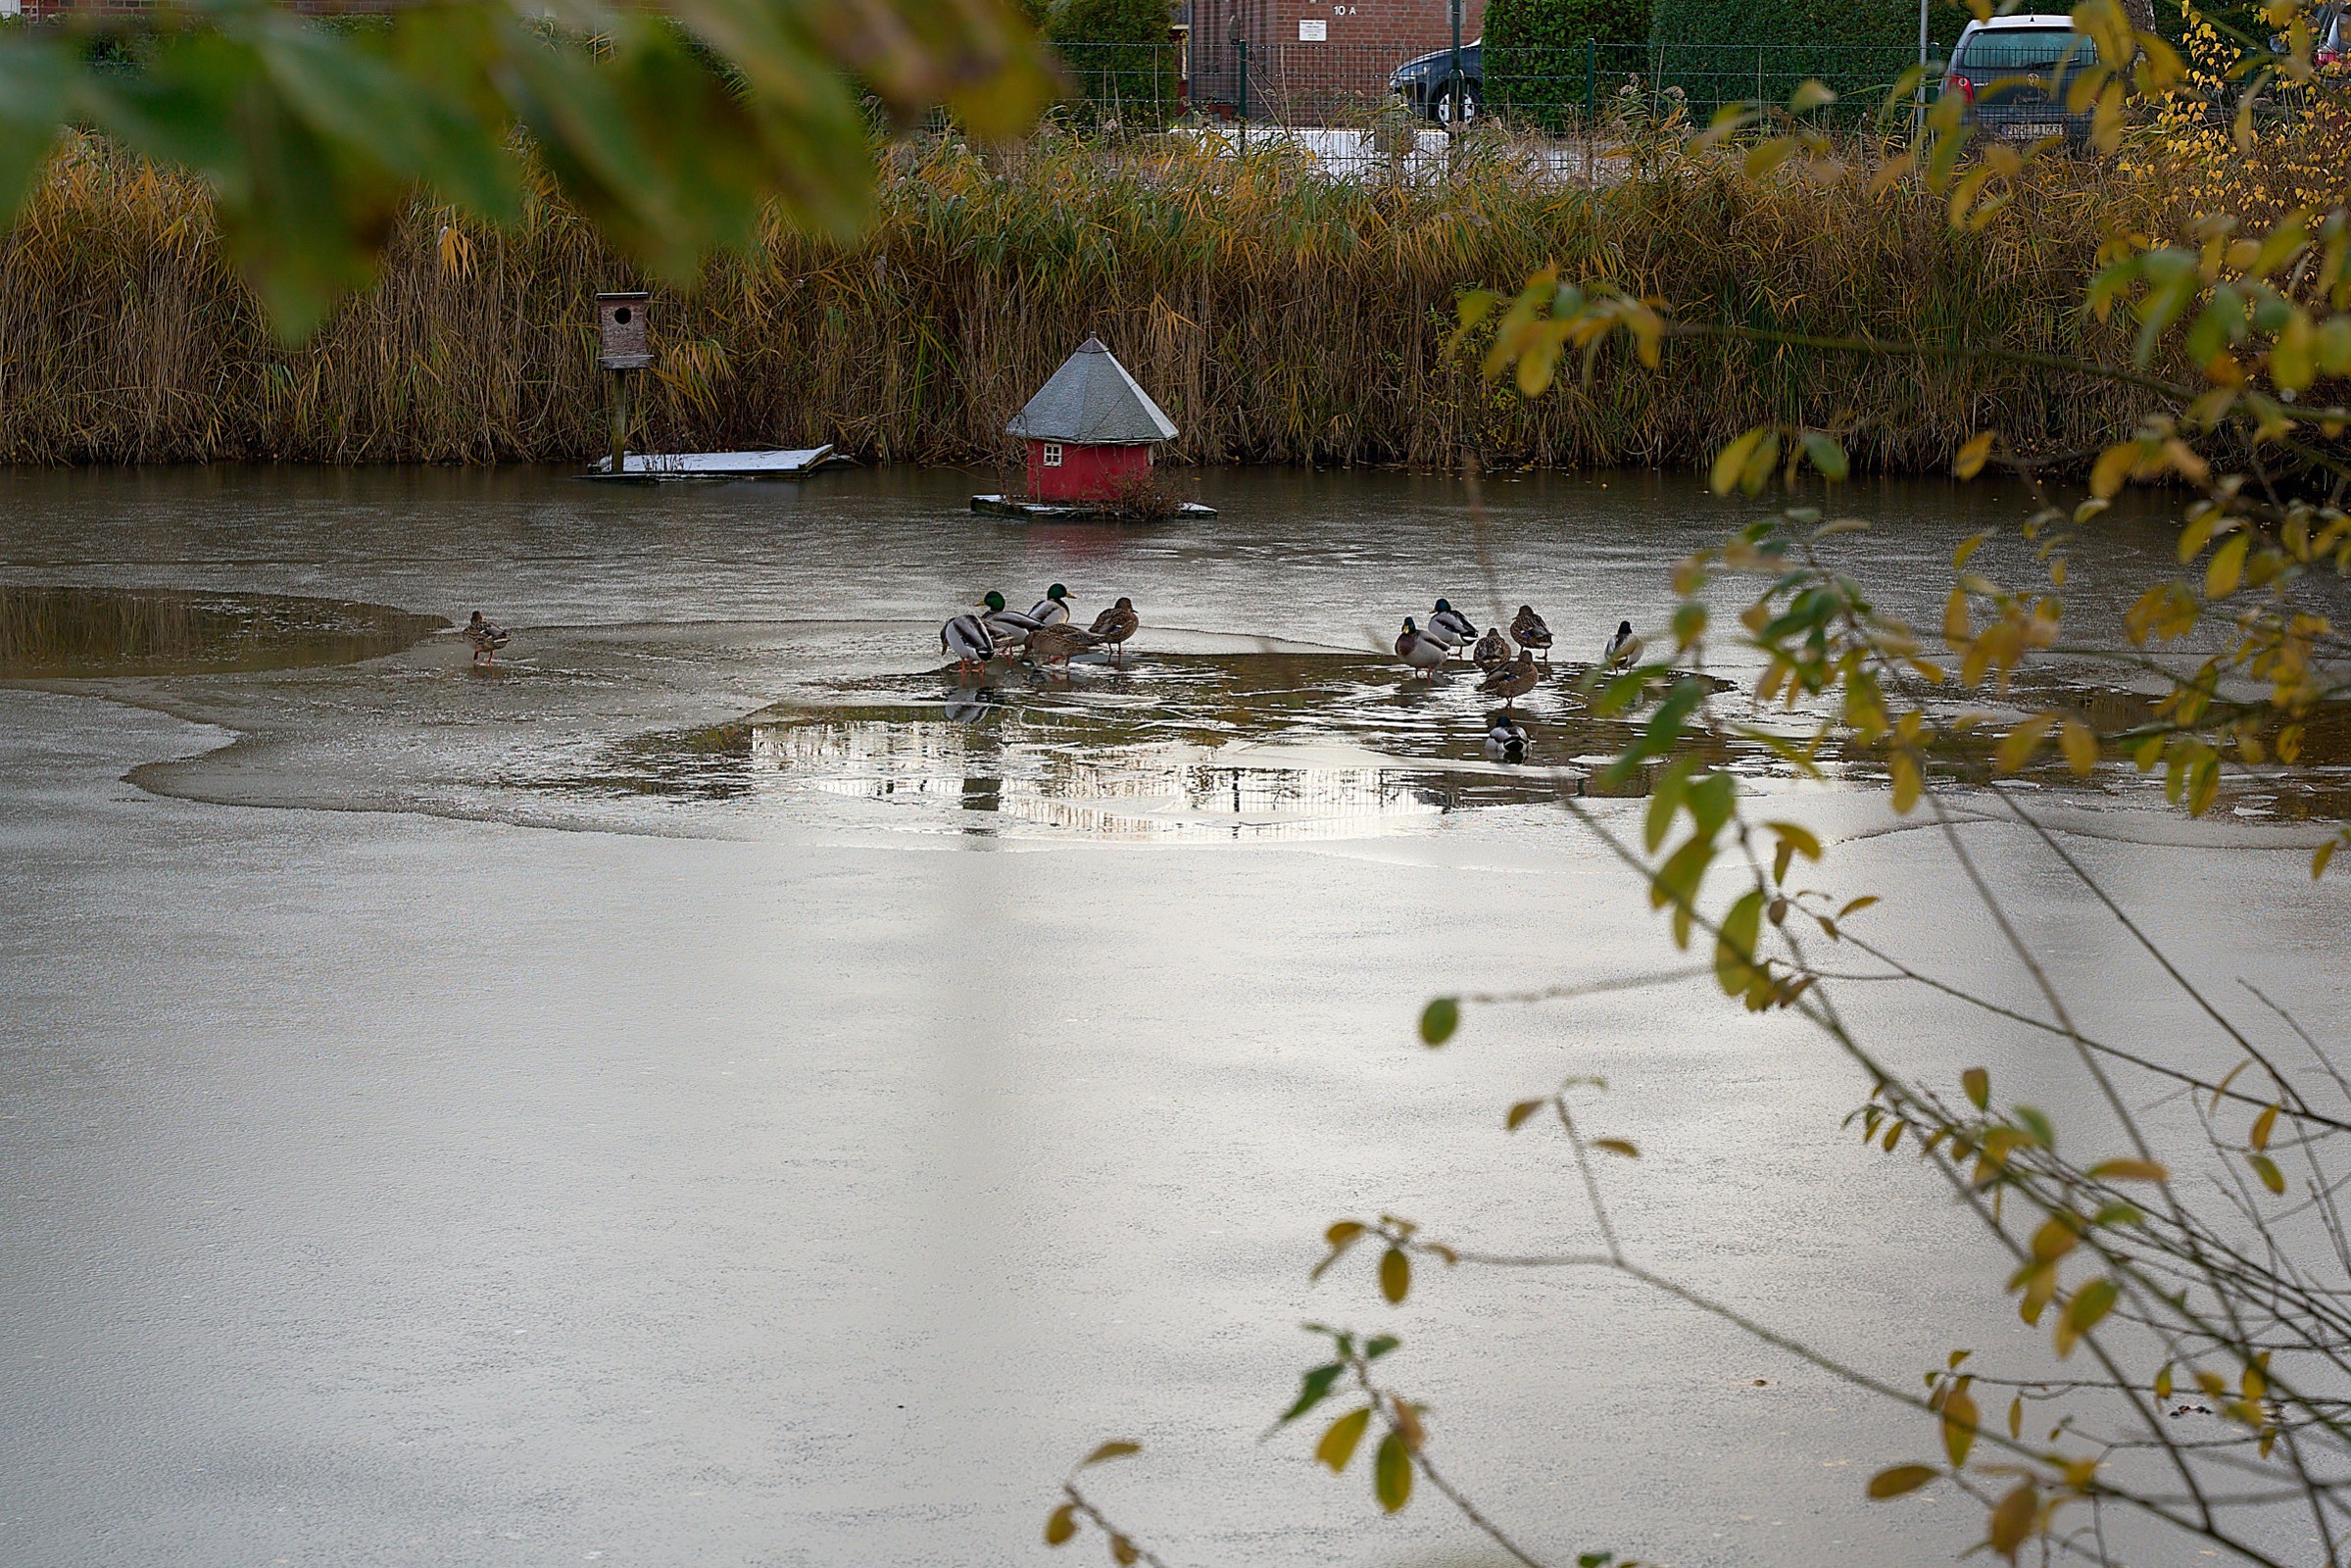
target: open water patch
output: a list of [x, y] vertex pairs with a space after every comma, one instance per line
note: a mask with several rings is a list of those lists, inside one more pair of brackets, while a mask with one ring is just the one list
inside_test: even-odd
[[444, 618], [373, 604], [293, 596], [154, 588], [125, 589], [0, 584], [0, 679], [41, 679], [257, 672], [354, 663], [398, 653], [451, 624]]
[[839, 683], [839, 699], [785, 702], [729, 723], [643, 733], [609, 746], [585, 772], [531, 782], [551, 790], [725, 804], [776, 797], [854, 802], [914, 813], [902, 822], [981, 832], [1033, 827], [1108, 838], [1347, 838], [1422, 828], [1458, 809], [1549, 803], [1564, 794], [1642, 794], [1646, 777], [1604, 788], [1597, 766], [1629, 744], [1646, 715], [1593, 716], [1575, 684], [1580, 669], [1562, 664], [1512, 709], [1532, 742], [1524, 762], [1500, 760], [1486, 746], [1490, 718], [1503, 705], [1479, 693], [1466, 665], [1436, 681], [1419, 680], [1391, 662], [1356, 655], [1272, 652], [1139, 656], [1124, 663], [1083, 662], [1066, 675], [1019, 668], [968, 681], [935, 671]]

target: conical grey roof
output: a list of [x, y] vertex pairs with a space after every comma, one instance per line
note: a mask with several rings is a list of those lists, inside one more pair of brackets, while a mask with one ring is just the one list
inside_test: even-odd
[[1140, 386], [1099, 338], [1090, 337], [1065, 362], [1006, 427], [1014, 437], [1078, 444], [1134, 445], [1173, 439], [1179, 430], [1160, 408]]

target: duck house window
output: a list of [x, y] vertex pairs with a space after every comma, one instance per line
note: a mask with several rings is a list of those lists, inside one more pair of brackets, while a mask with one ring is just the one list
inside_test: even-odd
[[1062, 463], [1062, 446], [1058, 443], [1048, 442], [1043, 445], [1042, 454], [1042, 466], [1059, 466]]

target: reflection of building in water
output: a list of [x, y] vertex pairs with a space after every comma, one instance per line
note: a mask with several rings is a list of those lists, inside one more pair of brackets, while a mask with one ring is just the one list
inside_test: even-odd
[[993, 727], [955, 723], [847, 721], [761, 725], [753, 731], [752, 768], [802, 781], [816, 789], [874, 801], [994, 812], [1020, 820], [1106, 837], [1348, 837], [1385, 832], [1432, 820], [1448, 809], [1447, 794], [1421, 774], [1385, 767], [1312, 768], [1221, 765], [1213, 749], [1179, 743], [1127, 745], [1087, 752], [1024, 737], [1016, 722]]

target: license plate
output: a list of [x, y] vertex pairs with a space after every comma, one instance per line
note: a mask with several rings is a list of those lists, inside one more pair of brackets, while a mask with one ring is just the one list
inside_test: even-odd
[[2063, 134], [2063, 125], [2051, 122], [2011, 122], [2000, 127], [2000, 133], [2008, 139], [2021, 140], [2034, 140]]

